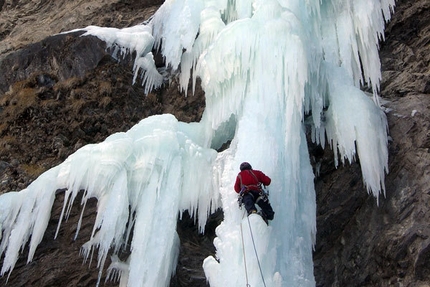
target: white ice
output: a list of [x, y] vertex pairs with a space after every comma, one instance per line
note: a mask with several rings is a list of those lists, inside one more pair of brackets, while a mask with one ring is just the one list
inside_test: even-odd
[[[389, 20], [395, 0], [333, 0], [329, 1], [305, 0], [238, 0], [234, 1], [192, 0], [166, 0], [147, 24], [121, 29], [90, 26], [81, 30], [106, 42], [116, 56], [136, 52], [134, 81], [140, 74], [146, 93], [168, 81], [164, 68], [155, 67], [152, 51], [158, 48], [165, 57], [166, 67], [179, 77], [182, 91], [200, 77], [206, 98], [206, 108], [200, 123], [180, 123], [171, 115], [154, 116], [143, 120], [127, 132], [114, 134], [101, 143], [83, 147], [58, 166], [46, 172], [24, 190], [0, 195], [0, 221], [2, 232], [0, 251], [4, 256], [1, 275], [12, 271], [22, 248], [28, 243], [30, 262], [46, 228], [57, 189], [67, 189], [61, 220], [67, 217], [78, 192], [84, 191], [83, 208], [88, 198], [98, 199], [97, 214], [92, 235], [81, 251], [87, 260], [97, 248], [97, 262], [102, 268], [110, 249], [114, 250], [108, 278], [120, 279], [121, 286], [167, 286], [177, 263], [179, 238], [176, 232], [176, 221], [186, 209], [198, 220], [199, 229], [203, 231], [208, 215], [221, 206], [225, 219], [217, 228], [215, 241], [216, 255], [209, 255], [202, 264], [210, 286], [314, 286], [312, 254], [316, 231], [316, 214], [314, 180], [307, 147], [306, 130], [310, 129], [314, 143], [334, 148], [336, 165], [359, 158], [365, 186], [377, 199], [384, 190], [384, 178], [387, 171], [387, 125], [385, 116], [379, 107], [378, 92], [381, 75], [377, 45], [382, 38], [385, 21]], [[245, 217], [244, 210], [239, 209], [233, 187], [239, 164], [245, 160], [271, 177], [270, 198], [275, 211], [275, 218], [268, 227], [258, 216]], [[116, 255], [131, 238], [131, 255], [124, 263]], [[359, 86], [369, 86], [373, 92], [370, 98]], [[229, 148], [221, 152], [215, 151], [230, 140]]]

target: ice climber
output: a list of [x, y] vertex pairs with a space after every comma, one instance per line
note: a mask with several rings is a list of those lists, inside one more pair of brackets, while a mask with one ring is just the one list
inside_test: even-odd
[[[262, 185], [267, 186], [271, 184], [271, 179], [267, 176], [261, 171], [257, 170], [253, 170], [251, 165], [247, 162], [243, 162], [240, 166], [240, 171], [237, 176], [236, 181], [234, 187], [235, 191], [239, 194], [239, 205], [244, 204], [248, 214], [258, 213], [266, 221], [274, 219], [274, 212], [270, 203], [269, 202], [267, 194], [263, 191]], [[261, 208], [261, 212], [257, 212], [255, 204], [256, 204]]]

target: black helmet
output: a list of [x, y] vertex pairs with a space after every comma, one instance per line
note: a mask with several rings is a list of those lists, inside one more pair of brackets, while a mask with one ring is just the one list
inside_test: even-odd
[[247, 162], [243, 162], [242, 164], [241, 162], [240, 169], [241, 171], [246, 170], [251, 170], [252, 168], [252, 166]]

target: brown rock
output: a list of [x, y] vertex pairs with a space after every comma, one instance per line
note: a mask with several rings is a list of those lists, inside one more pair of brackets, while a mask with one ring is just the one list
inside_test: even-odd
[[329, 150], [324, 154], [322, 175], [316, 179], [318, 213], [317, 222], [317, 242], [314, 257], [317, 286], [427, 286], [430, 281], [428, 269], [429, 264], [428, 241], [430, 234], [428, 224], [430, 217], [429, 207], [430, 181], [429, 116], [430, 100], [428, 89], [429, 75], [430, 3], [426, 1], [397, 1], [396, 13], [386, 29], [386, 41], [382, 43], [380, 52], [383, 78], [381, 89], [383, 104], [387, 111], [390, 138], [389, 147], [389, 173], [386, 179], [386, 196], [380, 196], [378, 207], [375, 198], [367, 194], [363, 186], [358, 163], [335, 170], [330, 163], [332, 157]]

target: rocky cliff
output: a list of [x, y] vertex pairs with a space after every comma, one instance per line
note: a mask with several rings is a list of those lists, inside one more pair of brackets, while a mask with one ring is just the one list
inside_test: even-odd
[[[55, 0], [0, 0], [0, 192], [23, 189], [42, 172], [63, 161], [66, 157], [85, 144], [99, 142], [114, 132], [126, 130], [143, 118], [154, 114], [172, 113], [181, 121], [198, 121], [204, 108], [204, 94], [199, 88], [195, 95], [186, 97], [180, 94], [175, 83], [145, 96], [140, 85], [131, 85], [131, 58], [119, 62], [113, 59], [103, 43], [92, 37], [79, 37], [79, 33], [63, 34], [58, 33], [91, 25], [125, 27], [145, 21], [163, 1], [113, 0], [77, 1]], [[410, 1], [397, 1], [396, 12], [387, 26], [385, 41], [381, 43], [381, 57], [383, 73], [381, 93], [389, 124], [389, 173], [386, 179], [386, 194], [377, 199], [367, 194], [362, 182], [359, 162], [334, 169], [333, 154], [329, 148], [323, 151], [310, 147], [311, 155], [321, 166], [315, 181], [317, 197], [317, 240], [314, 257], [317, 286], [429, 286], [430, 278], [430, 235], [429, 220], [430, 144], [429, 119], [430, 97], [430, 4], [428, 0]], [[26, 264], [26, 249], [22, 254], [6, 286], [95, 286], [98, 274], [95, 264], [85, 263], [79, 253], [80, 246], [88, 239], [95, 217], [95, 200], [86, 208], [83, 227], [77, 239], [73, 240], [81, 206], [75, 206], [68, 222], [64, 224], [57, 239], [53, 238], [61, 209], [63, 194], [59, 191], [46, 234], [31, 263]], [[201, 261], [215, 250], [212, 244], [214, 229], [222, 218], [222, 212], [217, 212], [209, 222], [204, 235], [198, 233], [192, 219], [186, 217], [177, 224], [181, 242], [179, 265], [170, 286], [206, 286]], [[102, 282], [101, 286], [116, 286], [111, 282]], [[7, 278], [2, 277], [0, 283], [5, 286]]]
[[367, 194], [363, 184], [358, 163], [342, 167], [333, 171], [332, 156], [329, 150], [322, 157], [323, 167], [320, 174], [316, 179], [317, 205], [317, 222], [318, 234], [314, 257], [317, 286], [430, 286], [430, 230], [429, 226], [430, 172], [430, 132], [429, 128], [430, 88], [430, 1], [397, 1], [396, 13], [386, 28], [385, 41], [381, 43], [382, 80], [381, 93], [389, 124], [389, 173], [385, 180], [386, 190], [385, 196], [380, 196], [379, 202], [372, 196]]

